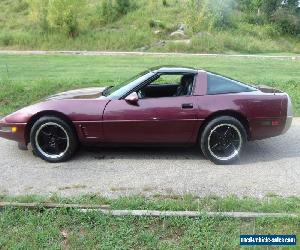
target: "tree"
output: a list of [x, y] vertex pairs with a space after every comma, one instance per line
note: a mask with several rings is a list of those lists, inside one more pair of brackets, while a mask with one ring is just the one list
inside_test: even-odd
[[290, 9], [296, 10], [299, 6], [299, 1], [297, 0], [284, 0], [283, 3], [284, 4], [289, 8], [292, 8]]
[[269, 20], [272, 16], [282, 4], [282, 0], [264, 0], [266, 1], [261, 1], [261, 4], [260, 9], [263, 15], [265, 15]]

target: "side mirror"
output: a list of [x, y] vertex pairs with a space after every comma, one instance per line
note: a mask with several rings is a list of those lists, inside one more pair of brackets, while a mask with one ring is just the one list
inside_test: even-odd
[[136, 105], [138, 104], [138, 100], [139, 100], [138, 96], [136, 92], [132, 92], [132, 93], [128, 95], [125, 99], [125, 101], [129, 103], [130, 104]]

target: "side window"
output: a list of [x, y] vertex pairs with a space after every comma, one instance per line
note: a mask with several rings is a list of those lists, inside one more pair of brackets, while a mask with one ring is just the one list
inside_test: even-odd
[[194, 75], [190, 74], [162, 74], [152, 82], [138, 91], [139, 98], [145, 99], [147, 98], [170, 97], [183, 96], [187, 96], [192, 94], [193, 85], [194, 81]]
[[150, 84], [152, 85], [179, 85], [182, 77], [182, 75], [159, 75], [161, 76]]
[[231, 79], [219, 75], [211, 74], [213, 73], [208, 73], [208, 77], [207, 82], [208, 85], [207, 94], [212, 95], [217, 94], [236, 93], [243, 92], [247, 92], [255, 90], [255, 89], [250, 86], [247, 85]]

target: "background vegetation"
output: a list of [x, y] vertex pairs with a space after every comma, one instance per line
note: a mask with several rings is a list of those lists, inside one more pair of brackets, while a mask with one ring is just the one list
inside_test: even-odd
[[118, 50], [129, 51], [136, 50], [149, 51], [222, 52], [258, 53], [266, 52], [270, 53], [289, 52], [297, 54], [300, 50], [300, 9], [297, 0], [157, 0], [151, 1], [143, 0], [0, 0], [0, 48], [21, 49], [111, 50]]

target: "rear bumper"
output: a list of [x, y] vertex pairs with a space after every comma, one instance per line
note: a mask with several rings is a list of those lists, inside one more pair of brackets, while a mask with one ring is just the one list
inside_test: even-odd
[[286, 133], [290, 128], [292, 123], [293, 117], [294, 116], [288, 116], [286, 119], [285, 127], [284, 128], [282, 132], [282, 134]]
[[289, 96], [287, 94], [288, 99], [287, 106], [287, 116], [285, 126], [282, 132], [282, 134], [286, 133], [289, 129], [291, 127], [293, 116], [293, 108], [291, 100]]
[[282, 112], [284, 116], [280, 117], [268, 117], [255, 119], [250, 121], [251, 136], [250, 140], [255, 140], [264, 139], [284, 134], [285, 133], [290, 129], [292, 123], [293, 117], [293, 110], [292, 103], [290, 98], [286, 93], [287, 97], [287, 105], [285, 106], [286, 110]]
[[[279, 117], [271, 118], [265, 117], [267, 118], [259, 118], [251, 120], [249, 122], [251, 136], [250, 136], [249, 140], [259, 140], [277, 136], [282, 134], [282, 132], [284, 129], [286, 123], [286, 119], [284, 118]], [[275, 120], [277, 123], [276, 125], [272, 125]]]

